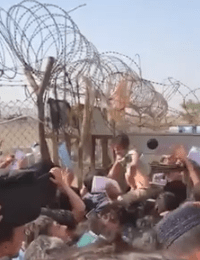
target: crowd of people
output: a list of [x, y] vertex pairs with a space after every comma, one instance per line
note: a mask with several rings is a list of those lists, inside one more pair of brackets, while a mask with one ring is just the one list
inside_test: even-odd
[[164, 259], [178, 260], [182, 259], [191, 260], [200, 259], [200, 222], [200, 165], [194, 161], [188, 159], [187, 152], [183, 146], [178, 146], [171, 155], [163, 156], [159, 165], [169, 166], [163, 175], [166, 181], [165, 185], [157, 185], [152, 182], [151, 176], [146, 176], [139, 165], [140, 157], [137, 151], [129, 149], [129, 137], [125, 134], [120, 134], [112, 139], [112, 148], [115, 161], [109, 169], [92, 169], [84, 176], [82, 188], [73, 187], [74, 174], [72, 170], [62, 168], [49, 163], [41, 162], [28, 169], [20, 162], [17, 170], [11, 172], [6, 169], [14, 159], [13, 155], [8, 157], [0, 164], [1, 175], [0, 180], [0, 259], [36, 260], [45, 259], [51, 259], [62, 260], [71, 259], [80, 252], [112, 245], [116, 253], [127, 252], [157, 252]]

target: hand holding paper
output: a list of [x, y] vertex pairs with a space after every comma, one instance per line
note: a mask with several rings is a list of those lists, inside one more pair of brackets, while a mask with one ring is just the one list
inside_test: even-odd
[[62, 165], [68, 168], [68, 169], [72, 169], [73, 168], [72, 165], [70, 157], [68, 151], [64, 142], [63, 143], [59, 145], [58, 152], [60, 158], [62, 162]]
[[187, 153], [183, 145], [179, 145], [181, 146], [176, 147], [172, 156], [173, 157], [177, 158], [175, 159], [181, 159], [179, 160], [185, 161], [187, 158]]
[[188, 159], [190, 159], [194, 161], [199, 165], [200, 165], [200, 148], [199, 147], [195, 147], [193, 146], [190, 150], [188, 156], [187, 155]]
[[112, 185], [116, 187], [116, 189], [120, 191], [121, 190], [118, 183], [114, 180], [106, 177], [98, 176], [94, 176], [92, 185], [92, 189], [91, 192], [94, 193], [106, 192], [106, 187], [109, 187], [107, 186]]

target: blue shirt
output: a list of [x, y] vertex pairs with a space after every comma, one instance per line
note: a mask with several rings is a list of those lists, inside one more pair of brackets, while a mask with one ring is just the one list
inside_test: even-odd
[[20, 249], [18, 256], [14, 258], [11, 259], [14, 260], [23, 260], [24, 259], [24, 255], [25, 253], [21, 250]]

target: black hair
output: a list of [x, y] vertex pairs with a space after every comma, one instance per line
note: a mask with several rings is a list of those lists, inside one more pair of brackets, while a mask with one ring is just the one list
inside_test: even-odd
[[118, 135], [114, 138], [113, 137], [112, 144], [119, 145], [124, 149], [128, 149], [130, 143], [129, 138], [126, 134], [122, 133]]
[[174, 194], [179, 201], [179, 204], [186, 200], [187, 196], [187, 190], [186, 186], [182, 181], [176, 180], [175, 181], [169, 182], [165, 185], [164, 190], [165, 192], [169, 192]]
[[174, 193], [170, 192], [164, 192], [159, 195], [163, 198], [163, 200], [164, 206], [166, 210], [166, 211], [170, 211], [175, 209], [178, 208], [179, 204], [179, 200], [176, 197]]
[[91, 192], [92, 186], [93, 177], [95, 177], [90, 173], [86, 174], [86, 175], [83, 181], [84, 186], [87, 188], [88, 192]]
[[69, 210], [58, 209], [54, 209], [42, 208], [41, 211], [41, 215], [47, 216], [51, 218], [57, 222], [57, 223], [61, 225], [66, 225], [70, 231], [75, 229], [77, 224], [74, 217], [73, 216], [72, 212], [68, 211]]
[[120, 202], [116, 202], [118, 201], [111, 203], [110, 203], [103, 208], [100, 213], [101, 217], [102, 216], [110, 212], [113, 212], [116, 216], [119, 221], [120, 224], [123, 225], [126, 223], [127, 223], [127, 219], [128, 215], [127, 211], [124, 205]]
[[57, 166], [51, 161], [41, 161], [33, 165], [28, 169], [32, 170], [36, 170], [35, 171], [37, 174], [39, 176], [45, 173], [47, 173], [54, 167], [59, 167]]

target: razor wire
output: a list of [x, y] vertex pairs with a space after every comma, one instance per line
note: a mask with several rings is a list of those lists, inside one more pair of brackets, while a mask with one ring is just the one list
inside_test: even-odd
[[[179, 81], [168, 77], [167, 83], [159, 83], [141, 78], [141, 68], [134, 60], [127, 56], [116, 52], [99, 53], [95, 46], [81, 33], [78, 27], [69, 14], [70, 13], [55, 5], [51, 4], [43, 4], [34, 0], [26, 0], [12, 6], [6, 11], [0, 7], [0, 83], [5, 86], [12, 81], [14, 85], [24, 74], [24, 67], [29, 69], [38, 83], [44, 76], [45, 63], [48, 56], [53, 56], [55, 60], [52, 71], [49, 85], [46, 90], [46, 97], [52, 95], [66, 99], [73, 106], [84, 101], [84, 97], [86, 92], [86, 87], [83, 78], [86, 77], [91, 81], [93, 94], [96, 101], [95, 105], [100, 107], [104, 106], [108, 108], [113, 106], [113, 97], [122, 82], [126, 82], [127, 101], [124, 108], [128, 114], [135, 116], [147, 118], [154, 124], [156, 119], [161, 121], [174, 111], [173, 116], [176, 117], [181, 114], [178, 110], [171, 107], [174, 98], [179, 96], [184, 103], [190, 98], [199, 102], [197, 94], [198, 90], [192, 90]], [[34, 96], [25, 83], [26, 95], [34, 100]]]

